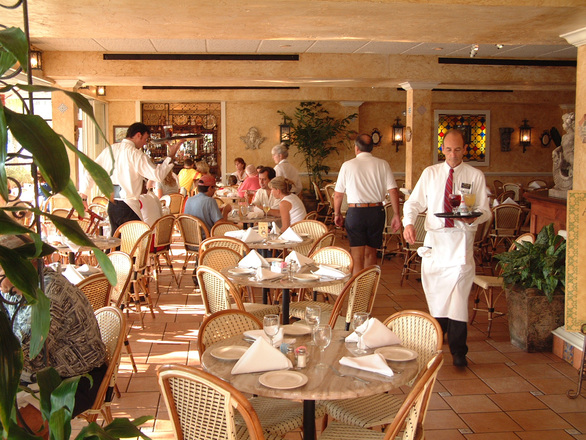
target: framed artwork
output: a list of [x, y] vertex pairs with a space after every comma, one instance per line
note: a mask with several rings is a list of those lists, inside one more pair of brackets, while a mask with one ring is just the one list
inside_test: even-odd
[[113, 126], [113, 143], [115, 143], [119, 142], [125, 138], [129, 126]]
[[436, 132], [436, 147], [434, 151], [434, 163], [443, 162], [445, 158], [442, 152], [443, 140], [446, 133], [452, 129], [458, 129], [463, 132], [467, 145], [464, 155], [464, 161], [473, 166], [488, 166], [490, 154], [490, 110], [434, 110], [434, 124]]

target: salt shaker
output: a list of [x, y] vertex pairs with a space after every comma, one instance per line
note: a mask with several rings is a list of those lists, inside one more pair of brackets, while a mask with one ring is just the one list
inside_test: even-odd
[[307, 355], [306, 348], [304, 347], [301, 347], [297, 348], [297, 368], [305, 368], [307, 364]]

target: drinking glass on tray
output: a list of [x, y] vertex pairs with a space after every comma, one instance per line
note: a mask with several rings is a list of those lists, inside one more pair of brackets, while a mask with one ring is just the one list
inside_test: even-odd
[[453, 193], [448, 195], [448, 199], [450, 204], [452, 208], [452, 213], [455, 214], [457, 213], [461, 202], [461, 196], [462, 195]]

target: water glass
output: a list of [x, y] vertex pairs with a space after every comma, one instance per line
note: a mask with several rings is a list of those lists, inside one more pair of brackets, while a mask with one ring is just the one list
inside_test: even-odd
[[310, 326], [313, 334], [316, 328], [320, 324], [321, 314], [321, 308], [318, 306], [307, 306], [305, 310], [305, 319], [306, 323]]
[[271, 346], [274, 346], [274, 337], [278, 334], [280, 325], [279, 320], [279, 316], [275, 314], [271, 314], [263, 316], [263, 329], [266, 335], [269, 337]]
[[319, 362], [316, 366], [322, 368], [327, 366], [324, 361], [324, 356], [325, 350], [329, 345], [331, 341], [332, 334], [332, 330], [330, 326], [326, 324], [321, 324], [316, 327], [313, 333], [313, 341], [320, 351], [320, 357]]
[[352, 328], [358, 337], [358, 341], [357, 345], [356, 352], [360, 354], [366, 353], [362, 339], [363, 333], [366, 328], [360, 328], [363, 324], [367, 322], [369, 318], [369, 312], [357, 312], [353, 314], [352, 324]]

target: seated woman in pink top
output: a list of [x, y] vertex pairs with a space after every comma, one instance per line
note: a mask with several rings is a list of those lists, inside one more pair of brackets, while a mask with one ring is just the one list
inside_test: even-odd
[[246, 173], [248, 177], [242, 182], [238, 189], [238, 193], [239, 197], [245, 197], [249, 191], [255, 192], [261, 187], [259, 180], [258, 173], [255, 166], [251, 164], [246, 166]]

